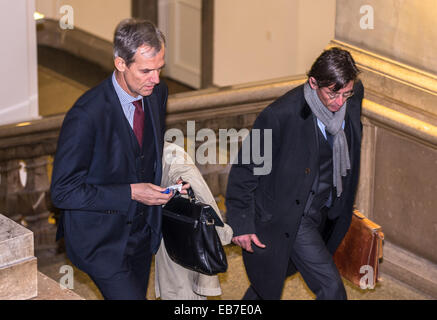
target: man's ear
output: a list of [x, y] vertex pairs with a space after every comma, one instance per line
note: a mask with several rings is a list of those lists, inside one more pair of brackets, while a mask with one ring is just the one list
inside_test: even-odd
[[120, 72], [124, 72], [126, 68], [126, 64], [123, 58], [119, 57], [116, 57], [114, 60], [114, 64], [116, 69]]
[[312, 89], [318, 89], [318, 87], [316, 79], [313, 77], [309, 77], [309, 83]]

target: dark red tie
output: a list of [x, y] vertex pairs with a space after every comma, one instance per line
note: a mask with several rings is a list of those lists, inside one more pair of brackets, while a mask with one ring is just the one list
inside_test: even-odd
[[142, 107], [142, 100], [138, 100], [133, 102], [135, 108], [133, 124], [133, 130], [137, 138], [137, 139], [141, 149], [142, 146], [142, 140], [144, 125], [144, 117], [145, 117], [143, 108]]

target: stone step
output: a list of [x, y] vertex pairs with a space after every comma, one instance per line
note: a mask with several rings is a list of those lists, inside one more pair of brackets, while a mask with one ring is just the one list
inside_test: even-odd
[[32, 298], [37, 296], [37, 260], [34, 256], [11, 264], [0, 267], [0, 300], [23, 300]]
[[32, 231], [29, 230], [0, 213], [0, 268], [6, 265], [9, 265], [14, 263], [34, 256], [34, 240]]
[[29, 299], [37, 296], [37, 259], [34, 255], [33, 233], [5, 216], [0, 214], [0, 300], [16, 300]]
[[31, 300], [85, 300], [85, 299], [71, 290], [67, 289], [61, 287], [59, 283], [40, 272], [38, 272], [38, 295]]

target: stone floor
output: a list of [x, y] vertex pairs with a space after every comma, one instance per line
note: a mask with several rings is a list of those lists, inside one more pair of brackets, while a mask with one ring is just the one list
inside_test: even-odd
[[[373, 290], [363, 290], [358, 288], [345, 279], [344, 282], [349, 300], [430, 300], [430, 297], [384, 274], [380, 275], [381, 280]], [[234, 245], [229, 245], [225, 247], [228, 260], [228, 272], [219, 275], [223, 295], [215, 297], [209, 297], [209, 299], [228, 300], [240, 300], [244, 294], [249, 284], [245, 271], [243, 263], [240, 249]], [[40, 272], [58, 282], [64, 274], [60, 272], [60, 268], [64, 265], [73, 265], [63, 253], [49, 258], [45, 257], [43, 253], [40, 253], [38, 259], [38, 268]], [[74, 274], [74, 282], [72, 291], [87, 300], [101, 300], [102, 296], [93, 282], [86, 274], [73, 266]], [[314, 295], [307, 287], [300, 275], [296, 274], [286, 280], [282, 298], [284, 300], [305, 300], [314, 299]], [[149, 285], [147, 296], [150, 301], [156, 299], [154, 288], [154, 268], [152, 263]]]

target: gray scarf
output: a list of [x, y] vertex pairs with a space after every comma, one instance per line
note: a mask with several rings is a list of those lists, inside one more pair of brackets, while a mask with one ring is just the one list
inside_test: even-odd
[[325, 128], [333, 137], [333, 184], [337, 191], [337, 198], [342, 194], [342, 181], [341, 176], [347, 176], [347, 170], [350, 169], [350, 163], [347, 140], [342, 125], [345, 117], [347, 100], [340, 110], [334, 113], [327, 109], [320, 100], [315, 90], [311, 88], [307, 81], [304, 86], [304, 97], [316, 117], [326, 126]]

